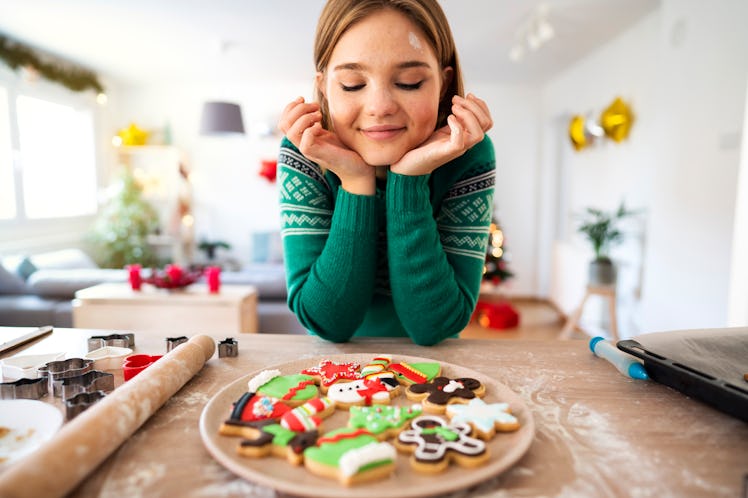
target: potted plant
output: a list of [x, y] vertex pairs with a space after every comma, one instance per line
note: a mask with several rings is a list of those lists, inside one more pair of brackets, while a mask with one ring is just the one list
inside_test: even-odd
[[610, 249], [623, 241], [624, 235], [617, 225], [624, 218], [634, 215], [635, 211], [628, 210], [623, 201], [616, 211], [608, 212], [595, 208], [587, 207], [582, 217], [582, 221], [577, 230], [591, 242], [595, 257], [589, 264], [589, 284], [601, 286], [606, 285], [614, 285], [616, 281], [616, 268], [610, 257]]
[[215, 259], [216, 253], [217, 248], [229, 249], [232, 247], [226, 242], [218, 240], [214, 241], [211, 241], [203, 239], [198, 245], [198, 249], [204, 252], [208, 260], [212, 262]]

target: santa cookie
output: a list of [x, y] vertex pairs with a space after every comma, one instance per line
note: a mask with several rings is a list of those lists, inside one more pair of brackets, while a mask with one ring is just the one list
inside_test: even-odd
[[228, 436], [254, 437], [258, 431], [252, 423], [267, 420], [278, 420], [285, 414], [291, 410], [291, 407], [277, 399], [261, 395], [252, 392], [248, 392], [243, 394], [239, 400], [235, 402], [229, 419], [223, 422], [219, 429], [220, 434]]
[[363, 429], [356, 429], [344, 428], [327, 433], [317, 441], [316, 445], [304, 450], [304, 465], [312, 473], [325, 477], [335, 479], [346, 486], [368, 481], [382, 480], [395, 470], [396, 450], [391, 444], [379, 441], [375, 436]]
[[430, 383], [410, 385], [406, 390], [406, 396], [413, 401], [421, 401], [426, 412], [430, 413], [443, 414], [447, 405], [454, 403], [466, 403], [477, 397], [482, 397], [485, 393], [485, 388], [481, 382], [472, 378], [464, 378], [452, 379], [445, 377], [437, 377]]
[[302, 374], [284, 375], [278, 370], [264, 370], [248, 381], [248, 391], [260, 394], [281, 400], [288, 405], [292, 407], [297, 407], [309, 400], [317, 397], [319, 393], [314, 377]]
[[374, 406], [351, 406], [348, 427], [367, 430], [380, 440], [385, 440], [396, 436], [407, 425], [409, 421], [422, 414], [422, 408], [420, 405], [404, 406], [397, 406], [378, 405]]
[[251, 437], [244, 439], [237, 448], [237, 453], [242, 456], [253, 458], [260, 458], [272, 455], [284, 458], [293, 465], [300, 465], [303, 461], [303, 452], [308, 448], [314, 446], [319, 436], [317, 429], [299, 432], [290, 430], [280, 424], [269, 421], [256, 423], [256, 433]]
[[463, 467], [474, 467], [485, 463], [489, 457], [489, 452], [484, 441], [469, 436], [471, 429], [469, 425], [463, 423], [447, 424], [438, 416], [424, 415], [411, 422], [411, 428], [401, 432], [395, 442], [397, 449], [407, 453], [412, 453], [410, 461], [411, 467], [418, 472], [427, 473], [438, 473], [444, 471], [452, 461]]
[[520, 422], [509, 411], [509, 405], [506, 403], [493, 403], [489, 404], [479, 398], [475, 398], [466, 404], [451, 404], [446, 407], [446, 414], [450, 419], [452, 423], [465, 423], [471, 426], [473, 430], [473, 434], [477, 437], [484, 440], [489, 440], [494, 436], [496, 431], [503, 432], [511, 432], [520, 429]]
[[336, 408], [344, 409], [346, 410], [353, 406], [369, 406], [373, 404], [388, 404], [392, 398], [396, 396], [399, 392], [399, 385], [394, 379], [378, 378], [360, 379], [355, 381], [335, 384], [328, 389], [327, 396], [335, 402]]
[[330, 360], [322, 360], [317, 366], [302, 370], [301, 374], [309, 375], [317, 379], [323, 394], [327, 392], [328, 388], [332, 385], [338, 382], [346, 382], [360, 379], [361, 375], [359, 372], [359, 364], [351, 362], [341, 363], [337, 363]]

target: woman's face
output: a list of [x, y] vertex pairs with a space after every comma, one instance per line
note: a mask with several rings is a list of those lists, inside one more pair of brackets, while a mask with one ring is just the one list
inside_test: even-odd
[[374, 166], [392, 165], [406, 153], [424, 142], [435, 130], [441, 91], [451, 74], [452, 69], [441, 70], [433, 49], [422, 31], [403, 14], [392, 9], [383, 9], [356, 23], [345, 32], [335, 47], [325, 72], [317, 74], [317, 83], [327, 100], [332, 129], [346, 146], [357, 152], [367, 164]]

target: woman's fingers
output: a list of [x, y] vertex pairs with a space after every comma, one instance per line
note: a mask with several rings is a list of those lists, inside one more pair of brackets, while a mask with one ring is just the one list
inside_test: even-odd
[[490, 112], [486, 103], [472, 94], [469, 94], [464, 98], [457, 96], [453, 97], [453, 105], [461, 106], [471, 111], [477, 118], [483, 132], [488, 131], [493, 125], [493, 123]]
[[[298, 125], [300, 120], [304, 121], [300, 125], [307, 127], [314, 123], [314, 114], [319, 112], [319, 103], [305, 103], [303, 97], [298, 97], [284, 108], [277, 127], [293, 141], [296, 137], [290, 135], [294, 134], [291, 130]], [[295, 134], [300, 136], [300, 131], [296, 129]]]

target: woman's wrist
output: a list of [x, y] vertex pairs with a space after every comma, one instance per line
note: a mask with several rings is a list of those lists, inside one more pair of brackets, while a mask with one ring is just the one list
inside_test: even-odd
[[349, 193], [359, 195], [374, 195], [376, 192], [376, 186], [375, 177], [372, 173], [371, 177], [365, 176], [360, 176], [345, 178], [341, 177], [341, 187]]

